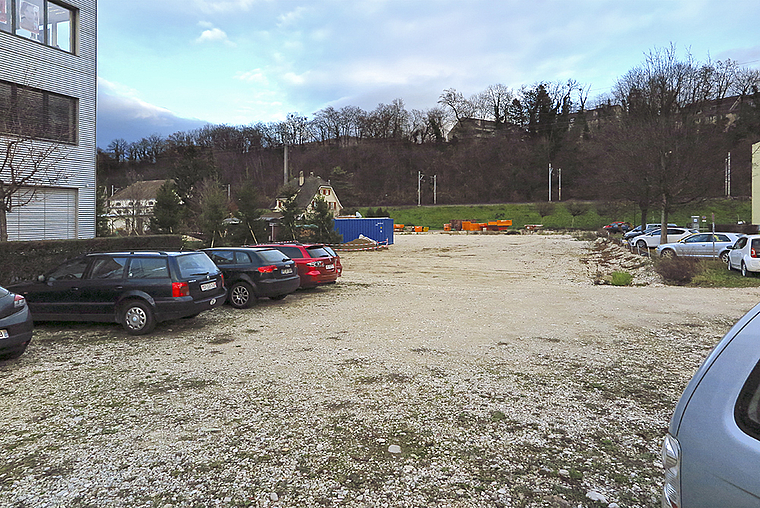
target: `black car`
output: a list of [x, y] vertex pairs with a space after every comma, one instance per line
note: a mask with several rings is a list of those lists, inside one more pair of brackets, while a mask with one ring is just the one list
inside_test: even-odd
[[220, 306], [225, 301], [226, 291], [222, 273], [203, 252], [172, 252], [147, 251], [137, 252], [95, 253], [69, 260], [37, 280], [11, 285], [9, 289], [25, 297], [36, 321], [89, 321], [121, 323], [127, 332], [134, 335], [149, 333], [158, 322], [196, 315], [202, 311]]
[[298, 271], [293, 261], [276, 249], [270, 248], [256, 248], [240, 247], [238, 248], [213, 248], [204, 250], [209, 257], [223, 272], [229, 288], [228, 302], [235, 308], [246, 308], [255, 303], [257, 298], [266, 297], [273, 299], [281, 299], [298, 289], [300, 282]]
[[17, 358], [24, 352], [32, 337], [33, 331], [33, 324], [32, 317], [24, 297], [0, 287], [0, 358]]

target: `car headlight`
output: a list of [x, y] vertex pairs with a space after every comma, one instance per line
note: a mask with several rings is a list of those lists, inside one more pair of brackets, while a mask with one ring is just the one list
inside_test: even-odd
[[680, 477], [681, 455], [680, 445], [677, 439], [668, 433], [665, 437], [662, 448], [661, 456], [665, 475], [665, 479], [663, 488], [662, 503], [662, 508], [680, 508], [681, 504], [681, 494]]

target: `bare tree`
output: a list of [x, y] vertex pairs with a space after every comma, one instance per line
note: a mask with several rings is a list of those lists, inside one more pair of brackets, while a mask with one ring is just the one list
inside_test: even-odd
[[484, 118], [495, 122], [497, 126], [507, 123], [508, 119], [508, 109], [515, 97], [514, 93], [507, 87], [503, 84], [489, 85], [484, 91], [474, 96], [472, 100], [476, 109], [478, 114]]
[[8, 88], [3, 90], [0, 99], [0, 241], [8, 241], [7, 214], [18, 208], [24, 207], [36, 199], [41, 188], [56, 185], [66, 181], [68, 176], [62, 163], [66, 158], [69, 151], [64, 143], [58, 140], [71, 138], [70, 126], [66, 121], [55, 123], [59, 116], [66, 117], [68, 104], [56, 105], [64, 111], [53, 110], [56, 97], [48, 97], [48, 114], [42, 116], [43, 92], [27, 86], [0, 83]]

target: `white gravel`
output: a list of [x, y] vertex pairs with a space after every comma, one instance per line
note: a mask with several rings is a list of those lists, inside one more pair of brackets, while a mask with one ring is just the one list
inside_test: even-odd
[[[20, 360], [0, 362], [0, 506], [17, 507], [393, 507], [657, 507], [660, 484], [659, 445], [677, 398], [698, 365], [731, 324], [758, 301], [758, 290], [684, 288], [661, 285], [644, 264], [621, 253], [616, 262], [566, 235], [398, 234], [389, 250], [342, 253], [344, 275], [336, 286], [298, 292], [279, 302], [263, 300], [255, 308], [239, 311], [226, 307], [191, 319], [160, 324], [151, 336], [130, 339], [116, 325], [56, 323], [38, 325], [32, 345]], [[632, 288], [597, 284], [615, 266], [637, 272]]]

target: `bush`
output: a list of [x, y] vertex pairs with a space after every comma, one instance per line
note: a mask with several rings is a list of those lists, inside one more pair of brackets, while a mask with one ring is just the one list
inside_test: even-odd
[[622, 272], [616, 271], [611, 274], [610, 283], [615, 286], [627, 286], [631, 285], [633, 277], [630, 273], [626, 272]]
[[656, 272], [663, 277], [666, 283], [678, 285], [685, 285], [690, 283], [694, 277], [702, 272], [702, 268], [698, 259], [694, 258], [687, 258], [679, 257], [669, 258], [661, 258], [656, 262], [654, 267]]

